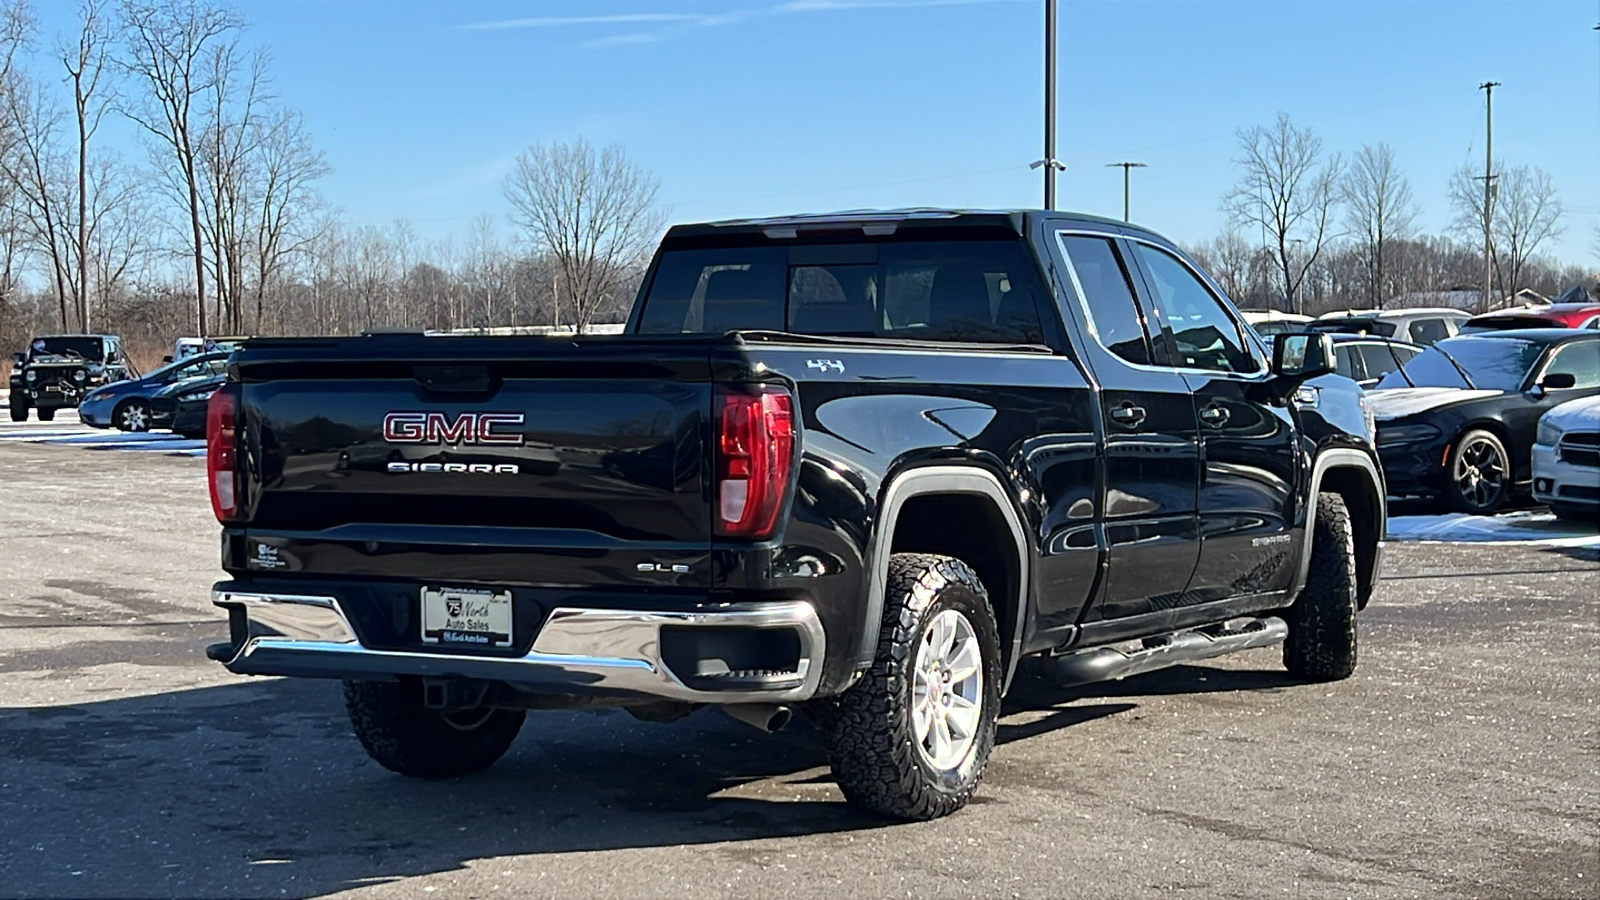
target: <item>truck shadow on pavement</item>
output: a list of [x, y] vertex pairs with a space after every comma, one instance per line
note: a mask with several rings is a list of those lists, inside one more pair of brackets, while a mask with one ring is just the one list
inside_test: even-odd
[[[847, 833], [891, 824], [847, 808], [828, 774], [820, 740], [806, 723], [768, 736], [707, 709], [669, 726], [640, 722], [623, 712], [531, 713], [517, 743], [499, 764], [477, 777], [432, 782], [403, 778], [371, 763], [350, 734], [336, 682], [255, 679], [237, 684], [67, 706], [0, 710], [0, 880], [9, 896], [314, 896], [362, 885], [469, 866], [502, 869], [496, 858], [568, 852], [690, 845], [809, 835], [848, 841]], [[999, 743], [1022, 740], [1138, 708], [1134, 702], [1082, 703], [1081, 698], [1131, 696], [1169, 690], [1252, 689], [1265, 685], [1258, 673], [1203, 670], [1205, 682], [1191, 672], [1129, 679], [1136, 690], [1067, 691], [1025, 674], [1007, 701]]]

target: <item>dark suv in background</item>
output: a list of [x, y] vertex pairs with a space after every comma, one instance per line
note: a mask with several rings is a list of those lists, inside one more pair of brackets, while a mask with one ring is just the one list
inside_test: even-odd
[[13, 354], [13, 366], [10, 378], [10, 415], [13, 422], [27, 421], [29, 408], [36, 410], [40, 421], [52, 421], [57, 409], [75, 407], [92, 390], [105, 384], [121, 381], [137, 375], [123, 351], [119, 337], [111, 335], [67, 334], [38, 336], [31, 342], [27, 351]]

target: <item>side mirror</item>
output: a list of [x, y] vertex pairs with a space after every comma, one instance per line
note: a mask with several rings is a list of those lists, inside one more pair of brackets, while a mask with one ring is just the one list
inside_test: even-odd
[[173, 362], [174, 360], [173, 355], [165, 355], [163, 358], [163, 362], [164, 364]]
[[18, 364], [25, 364], [27, 359], [26, 354], [21, 352], [16, 352], [12, 354], [12, 360]]
[[1277, 337], [1273, 344], [1273, 356], [1272, 371], [1279, 378], [1299, 382], [1335, 372], [1332, 338], [1326, 333], [1287, 333]]
[[1576, 387], [1576, 378], [1574, 373], [1548, 373], [1539, 382], [1537, 386], [1545, 391], [1571, 389]]

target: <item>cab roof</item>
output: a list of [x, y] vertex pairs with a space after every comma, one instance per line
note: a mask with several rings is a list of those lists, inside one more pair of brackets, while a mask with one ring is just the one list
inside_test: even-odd
[[1123, 221], [1074, 212], [1027, 209], [901, 208], [897, 209], [863, 209], [766, 217], [745, 218], [674, 225], [667, 231], [666, 240], [736, 234], [761, 233], [772, 239], [795, 239], [802, 231], [820, 233], [849, 231], [860, 228], [864, 236], [886, 236], [903, 228], [964, 228], [1003, 229], [1018, 235], [1024, 234], [1028, 218], [1040, 217], [1099, 225], [1112, 230], [1126, 230], [1160, 237]]

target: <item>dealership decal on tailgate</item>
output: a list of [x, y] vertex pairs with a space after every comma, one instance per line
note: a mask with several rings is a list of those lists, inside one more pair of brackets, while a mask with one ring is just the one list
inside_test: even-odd
[[506, 647], [512, 644], [512, 594], [508, 591], [497, 592], [483, 589], [424, 587], [421, 592], [422, 641], [432, 643], [493, 647]]

